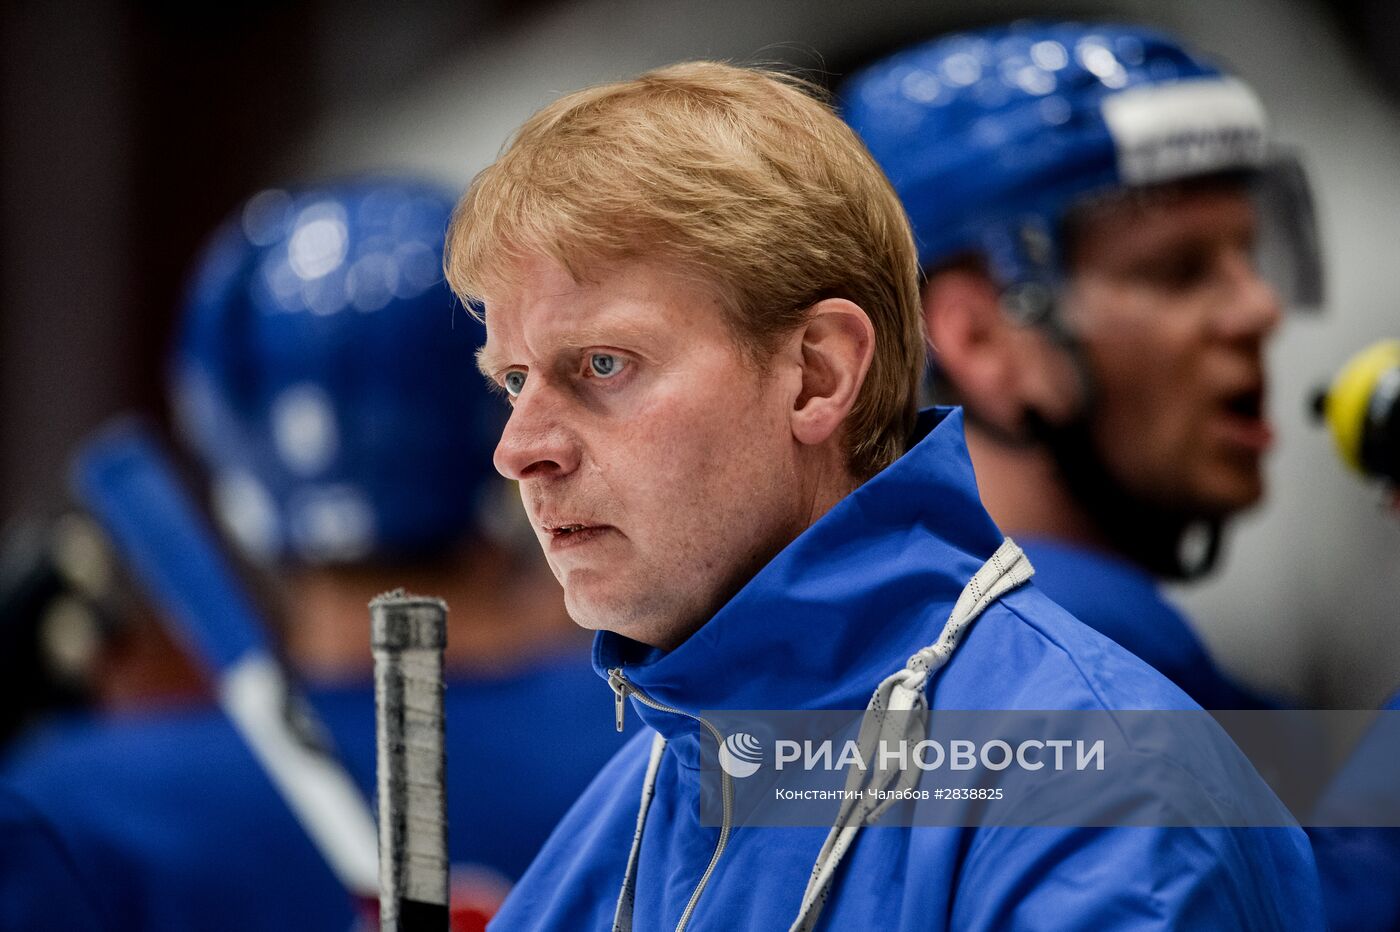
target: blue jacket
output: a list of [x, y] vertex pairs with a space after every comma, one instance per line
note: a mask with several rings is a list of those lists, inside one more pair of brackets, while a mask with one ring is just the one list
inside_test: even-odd
[[[65, 928], [250, 932], [290, 929], [345, 932], [358, 922], [356, 907], [226, 717], [218, 709], [204, 708], [64, 724], [36, 735], [6, 762], [5, 774], [52, 829], [104, 919], [102, 924], [69, 925]], [[607, 687], [597, 683], [583, 656], [573, 655], [542, 661], [506, 677], [449, 680], [446, 698], [449, 847], [454, 866], [454, 904], [489, 916], [572, 801], [623, 741], [612, 729]], [[370, 685], [316, 690], [309, 697], [347, 769], [369, 799], [375, 784], [374, 698]], [[35, 907], [30, 898], [55, 880], [56, 862], [13, 862], [0, 889], [0, 916]]]
[[[1164, 598], [1156, 581], [1145, 572], [1117, 558], [1069, 544], [1030, 538], [1023, 547], [1037, 569], [1036, 582], [1050, 595], [1086, 623], [1153, 666], [1204, 707], [1212, 709], [1280, 709], [1283, 704], [1236, 683], [1215, 664], [1180, 612]], [[1383, 932], [1400, 928], [1400, 829], [1310, 828], [1329, 928], [1336, 932]], [[1394, 768], [1373, 767], [1359, 754], [1331, 790], [1341, 804], [1357, 805], [1367, 792], [1400, 792], [1386, 774]], [[1400, 708], [1399, 694], [1388, 702], [1388, 710]], [[1393, 745], [1381, 749], [1393, 758]]]
[[[850, 495], [779, 554], [700, 630], [671, 652], [652, 651], [606, 631], [596, 638], [594, 666], [602, 676], [615, 669], [659, 704], [694, 714], [707, 709], [863, 709], [877, 684], [938, 636], [962, 587], [1003, 540], [980, 504], [963, 440], [961, 412], [922, 414], [919, 441], [909, 453]], [[1318, 883], [1306, 840], [1300, 830], [971, 828], [873, 828], [861, 833], [840, 868], [820, 928], [900, 930], [1047, 929], [1320, 929]], [[694, 720], [632, 701], [642, 726], [573, 807], [505, 904], [492, 929], [609, 929], [623, 880], [654, 730], [667, 738], [639, 851], [634, 916], [636, 929], [674, 929], [716, 848], [718, 830], [698, 821], [700, 734]], [[987, 608], [927, 688], [932, 709], [1193, 709], [1189, 699], [1149, 667], [1072, 618], [1031, 585], [1015, 590]], [[827, 828], [739, 828], [734, 831], [687, 927], [692, 930], [786, 929], [794, 918]]]
[[1120, 558], [1071, 544], [1039, 537], [1018, 540], [1035, 567], [1037, 586], [1077, 618], [1151, 665], [1206, 709], [1234, 709], [1259, 710], [1282, 707], [1280, 702], [1238, 683], [1219, 668], [1180, 611], [1164, 598], [1157, 581], [1147, 572]]
[[103, 928], [103, 916], [90, 889], [79, 876], [72, 854], [50, 825], [46, 823], [26, 800], [10, 788], [0, 788], [0, 929], [30, 932], [71, 932], [75, 930]]

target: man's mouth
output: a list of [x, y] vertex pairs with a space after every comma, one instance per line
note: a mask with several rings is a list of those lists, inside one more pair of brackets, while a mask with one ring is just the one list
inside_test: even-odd
[[1220, 404], [1224, 415], [1221, 421], [1222, 428], [1233, 445], [1245, 448], [1256, 454], [1265, 452], [1273, 444], [1273, 431], [1265, 416], [1265, 393], [1262, 386], [1253, 386], [1227, 395]]
[[1228, 397], [1224, 405], [1226, 410], [1233, 415], [1243, 418], [1257, 421], [1262, 418], [1264, 402], [1263, 390], [1259, 388], [1253, 388], [1235, 394]]
[[593, 540], [612, 529], [610, 526], [572, 522], [564, 523], [549, 523], [542, 525], [543, 530], [550, 536], [549, 547], [552, 550], [567, 546], [584, 543]]
[[555, 537], [566, 536], [587, 529], [590, 525], [579, 523], [568, 523], [566, 524], [551, 525], [547, 524], [543, 526], [545, 531]]

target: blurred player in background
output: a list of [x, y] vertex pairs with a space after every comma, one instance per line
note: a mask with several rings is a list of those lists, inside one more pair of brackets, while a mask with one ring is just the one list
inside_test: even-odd
[[[195, 270], [171, 371], [178, 431], [205, 469], [214, 513], [244, 558], [274, 573], [280, 597], [280, 642], [340, 758], [367, 798], [374, 784], [374, 716], [366, 602], [394, 586], [443, 597], [450, 605], [447, 657], [448, 810], [456, 912], [487, 917], [570, 802], [614, 749], [610, 694], [593, 676], [559, 593], [519, 515], [515, 490], [495, 477], [490, 458], [505, 406], [484, 389], [473, 359], [483, 331], [442, 282], [442, 243], [453, 201], [450, 194], [418, 181], [372, 180], [257, 194], [217, 231]], [[33, 736], [11, 759], [6, 773], [56, 827], [113, 927], [136, 929], [348, 929], [357, 917], [350, 899], [223, 714], [203, 706], [173, 713], [49, 728]]]
[[[1074, 24], [1028, 24], [950, 36], [891, 57], [857, 76], [841, 91], [845, 113], [892, 179], [912, 219], [926, 280], [923, 303], [940, 387], [965, 406], [981, 494], [1000, 526], [1026, 543], [1050, 594], [1092, 625], [1150, 661], [1207, 708], [1257, 708], [1262, 701], [1220, 673], [1187, 623], [1158, 593], [1157, 580], [1195, 577], [1210, 569], [1225, 521], [1263, 496], [1262, 458], [1272, 439], [1265, 415], [1265, 345], [1280, 321], [1284, 301], [1318, 301], [1312, 219], [1301, 172], [1271, 147], [1262, 107], [1252, 91], [1172, 40], [1144, 29]], [[1283, 275], [1270, 279], [1257, 261], [1261, 250], [1292, 247]]]
[[[1075, 615], [1152, 664], [1207, 709], [1261, 709], [1274, 705], [1220, 670], [1186, 620], [1160, 593], [1160, 580], [1196, 578], [1212, 568], [1226, 522], [1264, 496], [1262, 461], [1274, 439], [1266, 415], [1266, 348], [1286, 308], [1315, 306], [1321, 301], [1320, 265], [1311, 202], [1301, 168], [1271, 143], [1262, 105], [1250, 88], [1169, 37], [1140, 27], [1031, 23], [948, 36], [891, 56], [855, 76], [841, 91], [844, 114], [888, 173], [913, 222], [924, 276], [924, 309], [939, 390], [964, 406], [981, 497], [1001, 528], [1021, 542], [1037, 568], [1037, 583]], [[1339, 928], [1390, 928], [1400, 919], [1392, 882], [1367, 884], [1350, 873], [1396, 874], [1398, 848], [1375, 833], [1358, 836], [1340, 858], [1318, 850], [1332, 922]]]

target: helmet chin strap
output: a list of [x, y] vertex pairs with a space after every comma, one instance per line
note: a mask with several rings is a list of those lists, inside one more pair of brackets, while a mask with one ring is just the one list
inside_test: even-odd
[[1160, 578], [1176, 581], [1196, 580], [1212, 571], [1218, 558], [1223, 534], [1223, 520], [1203, 517], [1146, 500], [1118, 478], [1099, 453], [1091, 426], [1098, 393], [1080, 343], [1056, 313], [1047, 313], [1034, 323], [1069, 357], [1078, 383], [1080, 402], [1074, 415], [1065, 423], [1053, 424], [1029, 406], [1022, 411], [1020, 431], [1007, 431], [968, 411], [967, 416], [997, 441], [1015, 446], [1041, 445], [1049, 452], [1069, 492], [1116, 553]]
[[[1095, 449], [1087, 408], [1067, 423], [1053, 426], [1032, 409], [1025, 412], [1024, 423], [1029, 436], [1049, 451], [1070, 493], [1109, 542], [1114, 551], [1158, 577], [1178, 581], [1194, 580], [1210, 572], [1218, 559], [1224, 522], [1217, 518], [1203, 518], [1150, 502], [1132, 491], [1116, 477]], [[1201, 546], [1187, 546], [1199, 540]]]

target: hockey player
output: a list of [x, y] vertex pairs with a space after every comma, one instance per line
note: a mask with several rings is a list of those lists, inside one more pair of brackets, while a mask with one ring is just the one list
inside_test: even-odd
[[[1265, 414], [1264, 349], [1286, 302], [1314, 304], [1321, 296], [1311, 207], [1300, 168], [1272, 145], [1261, 104], [1250, 88], [1163, 35], [1134, 27], [1031, 23], [951, 36], [892, 56], [851, 79], [841, 92], [845, 115], [890, 176], [914, 225], [925, 282], [924, 307], [938, 380], [968, 411], [970, 447], [985, 502], [1001, 526], [1025, 539], [1043, 571], [1047, 590], [1087, 622], [1153, 663], [1207, 708], [1251, 708], [1262, 702], [1218, 671], [1185, 621], [1157, 593], [1156, 578], [1183, 579], [1210, 569], [1225, 521], [1263, 495], [1261, 462], [1272, 440]], [[1118, 599], [1084, 598], [1107, 585]]]
[[[448, 797], [455, 911], [484, 921], [566, 807], [613, 749], [609, 691], [593, 677], [549, 575], [510, 505], [515, 492], [491, 472], [490, 452], [505, 406], [485, 390], [473, 365], [482, 330], [442, 282], [442, 240], [452, 206], [450, 194], [417, 180], [369, 180], [262, 192], [248, 201], [214, 235], [194, 272], [172, 367], [172, 394], [180, 433], [204, 469], [215, 514], [246, 559], [271, 574], [281, 598], [280, 642], [339, 756], [368, 799], [374, 784], [374, 716], [366, 602], [396, 586], [443, 597], [451, 604], [447, 688]], [[112, 927], [136, 929], [347, 929], [356, 918], [352, 900], [222, 712], [195, 707], [176, 712], [77, 724], [39, 734], [9, 763], [8, 774], [59, 832]]]
[[[1184, 617], [1160, 592], [1160, 580], [1195, 578], [1212, 568], [1227, 521], [1263, 496], [1262, 462], [1274, 439], [1266, 414], [1266, 347], [1286, 307], [1314, 307], [1321, 299], [1321, 268], [1310, 198], [1299, 163], [1272, 142], [1262, 104], [1250, 87], [1161, 32], [1122, 25], [1032, 22], [952, 35], [894, 54], [854, 76], [840, 91], [844, 115], [889, 175], [913, 223], [924, 278], [923, 305], [938, 387], [967, 412], [969, 447], [983, 500], [997, 524], [1024, 544], [1044, 590], [1080, 618], [1151, 664], [1208, 709], [1265, 709], [1275, 705], [1220, 670]], [[1400, 847], [1383, 833], [1314, 833], [1330, 922], [1335, 929], [1393, 928], [1400, 918], [1395, 884], [1367, 881], [1396, 871]]]

